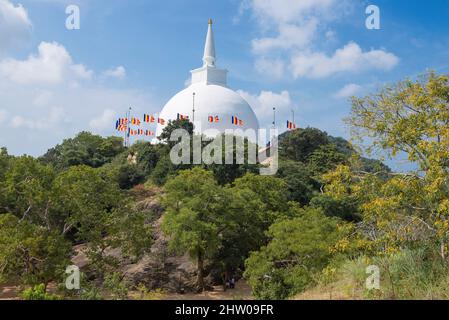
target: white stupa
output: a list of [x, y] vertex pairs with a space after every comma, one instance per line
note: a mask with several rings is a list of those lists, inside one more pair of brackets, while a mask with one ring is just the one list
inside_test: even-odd
[[[212, 19], [209, 22], [202, 67], [191, 71], [191, 85], [177, 94], [165, 105], [159, 116], [166, 121], [165, 125], [158, 124], [157, 129], [156, 136], [160, 135], [168, 120], [176, 120], [179, 115], [187, 117], [197, 125], [195, 129], [199, 134], [199, 123], [201, 126], [201, 133], [213, 138], [218, 134], [223, 133], [228, 129], [241, 129], [245, 131], [252, 128], [256, 134], [259, 127], [258, 119], [247, 101], [240, 95], [227, 87], [227, 70], [217, 68], [214, 39], [212, 28]], [[233, 124], [233, 117], [238, 119], [239, 124]], [[208, 131], [215, 128], [217, 132]]]

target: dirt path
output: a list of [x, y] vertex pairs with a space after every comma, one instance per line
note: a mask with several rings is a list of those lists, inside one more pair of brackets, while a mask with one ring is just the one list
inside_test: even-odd
[[244, 281], [238, 281], [236, 285], [235, 289], [229, 289], [223, 292], [223, 287], [221, 286], [214, 287], [214, 291], [209, 291], [199, 294], [188, 293], [183, 295], [179, 294], [168, 294], [163, 296], [162, 300], [252, 300], [254, 299], [251, 292], [251, 289], [248, 284]]
[[[214, 287], [214, 291], [210, 291], [199, 294], [190, 293], [182, 294], [161, 294], [158, 298], [162, 300], [252, 300], [254, 299], [251, 292], [251, 289], [245, 281], [240, 281], [236, 283], [236, 288], [231, 290], [223, 291], [223, 287], [221, 286]], [[18, 300], [18, 291], [16, 286], [9, 284], [0, 286], [0, 300]], [[130, 293], [130, 298], [133, 299], [138, 295], [136, 294]]]
[[0, 288], [0, 300], [18, 300], [18, 294], [17, 287], [13, 285], [9, 284], [5, 284], [7, 285], [1, 285]]

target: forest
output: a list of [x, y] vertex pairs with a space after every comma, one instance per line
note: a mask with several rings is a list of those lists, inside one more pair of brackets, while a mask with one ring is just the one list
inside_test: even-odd
[[[169, 255], [187, 257], [194, 267], [195, 282], [188, 290], [200, 292], [222, 284], [232, 275], [248, 282], [255, 299], [345, 298], [350, 299], [448, 299], [449, 292], [449, 76], [430, 72], [415, 79], [402, 81], [385, 87], [365, 97], [353, 97], [350, 102], [353, 109], [345, 120], [351, 131], [351, 141], [331, 136], [316, 128], [302, 128], [286, 132], [279, 137], [279, 170], [275, 176], [259, 176], [259, 165], [172, 165], [169, 155], [173, 142], [169, 141], [170, 133], [181, 126], [193, 134], [193, 125], [186, 120], [172, 121], [161, 136], [165, 143], [138, 142], [124, 149], [122, 137], [100, 137], [85, 131], [64, 141], [40, 157], [9, 155], [5, 147], [0, 150], [0, 284], [15, 284], [22, 299], [130, 299], [130, 291], [142, 292], [141, 298], [153, 298], [160, 288], [130, 282], [119, 267], [124, 259], [132, 263], [151, 253], [151, 249], [162, 233], [167, 240]], [[65, 289], [66, 269], [81, 249], [87, 261], [81, 269], [81, 290]], [[368, 266], [378, 266], [380, 274], [380, 286], [374, 289], [366, 287]], [[409, 164], [407, 171], [396, 172], [383, 163], [386, 159], [398, 159]], [[158, 205], [141, 207], [140, 202], [152, 194]], [[149, 278], [157, 276], [149, 272], [143, 276]], [[120, 257], [110, 253], [119, 249]]]

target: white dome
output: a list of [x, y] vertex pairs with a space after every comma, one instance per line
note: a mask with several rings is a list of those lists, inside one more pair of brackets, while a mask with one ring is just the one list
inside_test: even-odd
[[[205, 132], [205, 130], [216, 129], [219, 133], [223, 133], [228, 129], [243, 129], [241, 130], [253, 129], [256, 135], [259, 128], [259, 124], [255, 114], [250, 106], [243, 97], [234, 91], [222, 86], [218, 85], [202, 83], [195, 83], [177, 94], [165, 105], [159, 116], [167, 122], [170, 120], [176, 120], [178, 115], [188, 116], [191, 121], [193, 120], [193, 93], [195, 93], [195, 115], [194, 119], [196, 126], [196, 132], [200, 131], [210, 137], [217, 136], [213, 131]], [[232, 117], [236, 117], [243, 121], [243, 125], [234, 125], [232, 122]], [[156, 136], [159, 136], [165, 126], [158, 124]], [[210, 122], [208, 117], [219, 117], [219, 122]], [[201, 128], [197, 127], [200, 123]]]
[[[242, 96], [227, 87], [227, 70], [217, 68], [215, 63], [216, 61], [214, 40], [212, 28], [212, 20], [209, 20], [208, 29], [203, 59], [203, 66], [195, 70], [191, 71], [192, 77], [190, 86], [177, 94], [165, 105], [158, 117], [165, 120], [165, 125], [158, 124], [157, 129], [156, 136], [159, 136], [169, 120], [176, 120], [179, 115], [189, 118], [195, 125], [195, 132], [203, 134], [214, 139], [219, 134], [225, 133], [226, 130], [232, 130], [241, 129], [243, 133], [235, 132], [234, 134], [238, 135], [245, 134], [248, 129], [252, 131], [248, 137], [251, 141], [256, 142], [259, 126], [257, 118], [251, 107]], [[239, 120], [237, 125], [232, 122], [233, 116]], [[218, 121], [210, 122], [209, 117], [217, 118]], [[194, 106], [195, 112], [192, 111]]]

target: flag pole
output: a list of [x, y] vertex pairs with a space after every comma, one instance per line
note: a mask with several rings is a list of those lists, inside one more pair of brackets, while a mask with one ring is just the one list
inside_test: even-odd
[[132, 107], [129, 107], [128, 114], [127, 122], [128, 122], [127, 139], [127, 146], [129, 149], [130, 145], [130, 133], [131, 115]]
[[292, 120], [293, 126], [296, 126], [295, 121], [295, 112], [293, 108], [292, 111]]
[[192, 118], [194, 124], [195, 121], [195, 97], [196, 93], [194, 91], [193, 94], [193, 111], [192, 109], [193, 113], [193, 117]]
[[273, 107], [273, 127], [275, 130], [276, 126], [276, 107]]
[[125, 116], [125, 120], [126, 118], [124, 125], [125, 128], [124, 133], [124, 146], [126, 149], [127, 145], [127, 140], [128, 124], [128, 111], [130, 110], [127, 110]]

